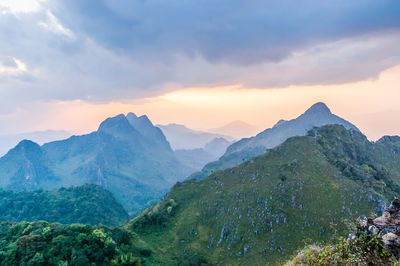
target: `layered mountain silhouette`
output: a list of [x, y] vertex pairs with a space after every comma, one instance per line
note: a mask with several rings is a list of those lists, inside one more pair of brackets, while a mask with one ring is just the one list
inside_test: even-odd
[[[62, 225], [43, 222], [1, 223], [0, 257], [8, 265], [48, 261], [65, 263], [67, 257], [71, 263], [86, 265], [89, 260], [99, 264], [107, 262], [153, 265], [249, 265], [282, 264], [307, 243], [327, 243], [335, 236], [348, 236], [348, 228], [344, 222], [374, 212], [379, 215], [385, 208], [386, 203], [400, 196], [400, 136], [385, 136], [375, 142], [370, 142], [355, 126], [332, 114], [325, 104], [317, 103], [298, 118], [288, 121], [281, 120], [273, 127], [252, 138], [244, 139], [232, 145], [215, 165], [217, 169], [234, 163], [234, 167], [214, 171], [205, 178], [179, 181], [189, 169], [180, 162], [159, 129], [153, 126], [146, 116], [121, 115], [105, 120], [96, 132], [40, 146], [30, 141], [23, 141], [0, 160], [0, 186], [17, 190], [29, 190], [81, 183], [94, 183], [111, 190], [116, 197], [134, 212], [153, 202], [173, 183], [178, 181], [164, 198], [124, 225], [111, 229], [104, 226]], [[87, 221], [89, 208], [97, 208], [93, 201], [102, 201], [94, 213], [96, 218], [111, 224], [117, 224], [121, 219], [104, 220], [101, 213], [118, 207], [103, 188], [85, 186], [49, 192], [2, 192], [7, 211], [3, 214], [16, 220], [37, 218], [37, 213], [26, 208], [37, 206], [36, 201], [57, 205], [51, 212], [38, 217], [57, 221], [65, 209], [61, 206], [67, 197], [65, 207], [72, 216], [68, 223], [81, 218], [79, 213], [71, 213], [68, 208], [85, 208], [85, 222], [95, 223], [94, 219]], [[202, 149], [221, 154], [225, 144], [223, 139], [217, 139]], [[85, 250], [80, 260], [76, 260], [76, 250]], [[117, 211], [124, 221], [126, 216], [120, 207]], [[84, 199], [84, 194], [92, 195], [91, 200]], [[369, 248], [372, 239], [365, 238]], [[30, 200], [26, 205], [17, 201]]]
[[194, 175], [195, 177], [200, 178], [204, 177], [211, 173], [212, 171], [237, 165], [246, 160], [248, 160], [255, 156], [262, 154], [268, 149], [274, 148], [289, 138], [295, 136], [305, 136], [309, 130], [313, 128], [331, 124], [343, 125], [347, 129], [352, 129], [359, 131], [356, 126], [337, 116], [331, 113], [330, 109], [323, 103], [319, 102], [310, 107], [307, 111], [295, 119], [289, 121], [281, 120], [276, 123], [274, 127], [267, 129], [253, 137], [241, 139], [240, 141], [234, 143], [228, 147], [226, 152], [218, 161], [207, 164], [202, 170], [201, 172]]
[[102, 122], [97, 131], [90, 134], [79, 136], [73, 136], [65, 140], [52, 142], [40, 146], [33, 142], [25, 140], [21, 142], [0, 159], [0, 187], [19, 191], [21, 190], [56, 189], [54, 188], [82, 185], [86, 183], [97, 184], [111, 191], [129, 212], [133, 213], [142, 209], [161, 197], [171, 186], [191, 173], [192, 169], [186, 166], [178, 160], [160, 129], [154, 126], [146, 116], [138, 117], [130, 112], [127, 116], [122, 114], [115, 117], [109, 118]]
[[217, 160], [224, 154], [227, 148], [231, 143], [227, 140], [223, 138], [215, 138], [204, 146], [203, 148], [191, 149], [188, 150], [184, 149], [179, 149], [175, 150], [175, 153], [179, 160], [180, 160], [192, 168], [197, 171], [201, 170], [207, 163]]
[[223, 138], [231, 142], [234, 139], [230, 136], [225, 134], [220, 134], [201, 131], [195, 130], [190, 129], [183, 125], [177, 124], [170, 124], [166, 125], [156, 125], [161, 129], [174, 150], [186, 150], [201, 149], [210, 142], [217, 138]]
[[137, 233], [153, 250], [153, 255], [159, 265], [180, 265], [191, 262], [195, 265], [259, 265], [284, 263], [297, 250], [303, 248], [305, 241], [323, 243], [335, 236], [346, 236], [349, 230], [343, 222], [346, 218], [350, 221], [362, 215], [367, 215], [373, 211], [380, 214], [385, 208], [385, 203], [400, 195], [400, 137], [385, 137], [376, 142], [369, 142], [366, 137], [350, 125], [348, 130], [342, 125], [327, 125], [309, 131], [306, 136], [293, 137], [276, 147], [235, 167], [217, 171], [202, 180], [191, 179], [175, 185], [167, 196], [157, 205], [148, 209], [126, 226]]
[[259, 132], [259, 128], [256, 127], [245, 122], [238, 120], [231, 122], [221, 127], [217, 128], [210, 129], [209, 131], [215, 133], [228, 135], [233, 137], [236, 139], [240, 139], [246, 137], [252, 136], [258, 132]]

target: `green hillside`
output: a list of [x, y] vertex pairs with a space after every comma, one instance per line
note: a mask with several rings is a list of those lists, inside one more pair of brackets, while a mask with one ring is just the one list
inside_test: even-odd
[[144, 258], [148, 257], [152, 254], [137, 237], [135, 234], [122, 229], [112, 229], [102, 226], [94, 226], [78, 224], [69, 225], [55, 224], [51, 224], [46, 222], [20, 223], [6, 223], [0, 223], [0, 266], [19, 265], [48, 265], [52, 266], [67, 265], [81, 266], [96, 265], [140, 265], [140, 256]]
[[80, 136], [73, 136], [65, 140], [51, 142], [40, 146], [33, 142], [25, 140], [21, 142], [4, 156], [0, 158], [0, 188], [17, 191], [43, 189], [52, 190], [62, 187], [78, 186], [86, 184], [97, 184], [110, 191], [131, 215], [136, 214], [160, 200], [170, 187], [193, 172], [191, 168], [179, 161], [170, 146], [160, 129], [154, 126], [146, 116], [138, 117], [130, 112], [127, 116], [122, 114], [103, 121], [96, 132]]
[[180, 261], [204, 262], [227, 265], [261, 265], [283, 262], [306, 243], [323, 242], [346, 232], [342, 220], [370, 214], [372, 210], [381, 211], [387, 201], [400, 194], [398, 189], [400, 160], [399, 141], [391, 139], [385, 139], [372, 144], [360, 132], [353, 130], [347, 130], [342, 126], [325, 126], [310, 132], [308, 136], [291, 138], [277, 148], [236, 167], [215, 172], [201, 181], [190, 180], [177, 184], [161, 202], [135, 219], [126, 227], [138, 233], [146, 243], [152, 246], [155, 260], [160, 264], [174, 265]]
[[11, 222], [44, 220], [50, 222], [56, 222], [66, 224], [76, 223], [91, 224], [95, 225], [100, 223], [105, 225], [114, 226], [118, 225], [128, 220], [128, 215], [121, 205], [118, 203], [111, 193], [96, 185], [85, 185], [79, 187], [63, 188], [53, 191], [24, 191], [20, 192], [6, 191], [0, 191], [0, 221], [13, 221]]
[[162, 201], [145, 211], [135, 219], [115, 229], [102, 226], [49, 224], [45, 222], [25, 223], [3, 223], [0, 227], [0, 261], [5, 265], [88, 265], [177, 265], [260, 265], [284, 263], [305, 246], [312, 243], [323, 245], [334, 238], [349, 233], [344, 221], [363, 215], [369, 215], [373, 212], [380, 213], [388, 202], [394, 197], [399, 196], [400, 164], [400, 140], [395, 137], [385, 137], [375, 143], [369, 142], [359, 131], [347, 130], [342, 126], [332, 125], [313, 129], [305, 136], [291, 138], [275, 149], [233, 168], [217, 171], [200, 181], [194, 179], [177, 183]]

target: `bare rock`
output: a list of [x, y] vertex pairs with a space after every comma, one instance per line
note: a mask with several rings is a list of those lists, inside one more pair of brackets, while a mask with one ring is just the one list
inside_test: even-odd
[[358, 230], [366, 232], [373, 234], [377, 234], [382, 237], [382, 241], [383, 247], [389, 251], [393, 255], [398, 259], [400, 258], [400, 199], [395, 199], [388, 208], [385, 209], [383, 215], [375, 219], [369, 219], [363, 218], [359, 219], [359, 225]]

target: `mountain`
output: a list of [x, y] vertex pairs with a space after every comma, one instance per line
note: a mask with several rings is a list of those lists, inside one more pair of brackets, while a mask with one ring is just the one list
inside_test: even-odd
[[215, 156], [215, 157], [219, 157], [225, 153], [227, 148], [227, 147], [232, 143], [227, 140], [223, 138], [216, 138], [214, 139], [205, 145], [204, 150], [209, 153]]
[[41, 145], [48, 142], [67, 138], [71, 136], [70, 132], [59, 130], [48, 130], [44, 131], [39, 131], [22, 133], [18, 134], [0, 135], [0, 157], [7, 153], [10, 149], [19, 143], [22, 139], [28, 139], [33, 141]]
[[160, 128], [154, 126], [147, 116], [145, 115], [138, 117], [133, 113], [131, 111], [126, 117], [128, 121], [134, 128], [138, 130], [140, 134], [146, 138], [154, 145], [158, 146], [158, 148], [167, 150], [171, 150], [171, 148], [170, 144], [163, 133], [160, 129]]
[[86, 185], [78, 187], [63, 188], [53, 191], [27, 191], [17, 192], [0, 190], [0, 220], [16, 222], [21, 221], [32, 221], [45, 220], [49, 222], [55, 222], [67, 224], [78, 223], [90, 224], [95, 225], [100, 223], [111, 226], [115, 226], [127, 221], [129, 217], [125, 210], [116, 200], [111, 193], [96, 185]]
[[282, 143], [287, 139], [294, 136], [305, 136], [309, 130], [313, 128], [331, 124], [336, 124], [343, 125], [345, 128], [350, 129], [358, 130], [355, 126], [343, 119], [331, 113], [328, 107], [323, 103], [319, 102], [310, 107], [307, 111], [295, 119], [289, 121], [281, 120], [273, 127], [265, 130], [253, 137], [241, 139], [228, 147], [226, 152], [218, 161], [207, 164], [202, 170], [202, 172], [195, 175], [199, 178], [204, 177], [215, 170], [235, 166], [246, 160], [250, 159], [255, 156], [262, 154], [267, 150], [275, 147]]
[[256, 157], [233, 168], [216, 171], [206, 178], [200, 181], [193, 179], [176, 184], [165, 198], [155, 206], [145, 211], [124, 227], [135, 232], [148, 244], [157, 263], [161, 265], [177, 265], [179, 258], [214, 265], [258, 265], [275, 264], [286, 261], [297, 250], [303, 247], [305, 241], [324, 243], [335, 235], [342, 236], [347, 233], [347, 228], [341, 221], [356, 218], [361, 215], [367, 215], [373, 210], [380, 214], [388, 201], [400, 195], [400, 143], [398, 138], [386, 137], [377, 142], [370, 142], [359, 131], [352, 128], [348, 130], [342, 125], [329, 125], [309, 131], [308, 135], [289, 138], [284, 143], [260, 156]]
[[284, 142], [288, 138], [294, 136], [304, 136], [311, 128], [331, 124], [336, 124], [343, 125], [345, 128], [358, 130], [355, 126], [341, 118], [333, 114], [325, 104], [320, 102], [313, 105], [303, 114], [297, 118], [289, 121], [280, 120], [273, 128], [265, 130], [254, 137], [248, 138], [235, 143], [229, 147], [225, 155], [228, 156], [235, 153], [261, 149], [270, 149]]
[[234, 139], [226, 134], [217, 134], [206, 132], [193, 130], [188, 128], [183, 125], [175, 124], [169, 124], [167, 125], [157, 125], [162, 131], [171, 145], [174, 150], [187, 150], [203, 148], [209, 142], [216, 138], [224, 138], [230, 141]]
[[225, 153], [226, 149], [231, 143], [227, 140], [223, 138], [215, 138], [204, 146], [204, 148], [200, 148], [188, 150], [180, 149], [175, 150], [175, 153], [178, 159], [198, 172], [200, 170], [208, 163], [216, 160]]
[[[358, 254], [376, 256], [374, 248], [384, 255], [377, 237], [360, 239], [348, 238], [355, 245], [348, 245], [345, 238], [339, 238], [337, 245], [328, 242], [332, 237], [347, 236], [348, 230], [345, 221], [371, 212], [380, 213], [386, 208], [385, 203], [400, 195], [400, 137], [386, 136], [376, 142], [370, 142], [359, 131], [338, 125], [329, 125], [310, 130], [306, 136], [291, 137], [279, 146], [233, 168], [217, 171], [201, 181], [193, 179], [177, 183], [163, 200], [126, 224], [116, 228], [75, 224], [71, 225], [53, 224], [46, 222], [18, 223], [0, 222], [0, 265], [209, 265], [274, 265], [284, 263], [307, 243], [317, 243], [325, 246], [320, 249], [306, 249], [299, 255], [306, 254], [306, 258], [297, 256], [291, 264], [307, 260], [316, 264], [345, 261], [365, 261]], [[345, 258], [346, 252], [354, 256]], [[319, 250], [323, 251], [320, 256], [315, 254]]]
[[217, 128], [210, 129], [209, 131], [214, 133], [221, 134], [225, 134], [234, 137], [235, 139], [239, 139], [252, 136], [258, 132], [259, 130], [258, 128], [254, 126], [239, 120], [238, 120], [231, 122], [221, 127]]
[[192, 169], [186, 166], [177, 159], [161, 130], [154, 126], [146, 116], [136, 117], [132, 112], [126, 116], [122, 114], [103, 121], [96, 132], [80, 136], [73, 136], [65, 140], [47, 143], [41, 146], [30, 141], [23, 141], [0, 159], [0, 187], [5, 189], [20, 190], [54, 189], [62, 187], [77, 186], [85, 184], [97, 184], [111, 191], [120, 203], [131, 213], [137, 212], [161, 197], [171, 186], [191, 173]]
[[38, 144], [28, 140], [22, 140], [16, 147], [12, 149], [4, 156], [0, 158], [0, 188], [3, 188], [15, 190], [35, 190], [41, 188], [52, 188], [56, 184], [61, 181], [59, 177], [56, 177], [50, 168], [47, 159], [46, 154]]

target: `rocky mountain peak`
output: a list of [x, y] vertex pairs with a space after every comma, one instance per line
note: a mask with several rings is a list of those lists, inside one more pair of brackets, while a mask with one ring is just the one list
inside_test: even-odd
[[317, 114], [324, 115], [322, 114], [328, 115], [332, 114], [330, 110], [325, 103], [321, 102], [318, 102], [311, 106], [304, 114], [307, 115]]
[[41, 152], [41, 150], [40, 145], [30, 140], [22, 140], [22, 141], [18, 143], [16, 147], [9, 151], [12, 152], [21, 152], [25, 154], [36, 154]]
[[275, 127], [279, 126], [287, 122], [287, 120], [281, 119], [273, 126]]
[[111, 131], [114, 129], [122, 129], [128, 126], [129, 128], [129, 123], [125, 116], [126, 115], [121, 114], [114, 117], [108, 118], [101, 123], [99, 127], [98, 131], [107, 132]]
[[129, 112], [126, 117], [128, 118], [126, 119], [133, 118], [137, 118], [137, 115], [132, 112]]
[[139, 120], [140, 121], [144, 124], [146, 124], [150, 126], [154, 126], [150, 119], [149, 119], [147, 115], [143, 115], [138, 118]]
[[135, 129], [129, 122], [123, 113], [114, 117], [109, 118], [102, 122], [99, 127], [98, 132], [105, 133], [113, 136], [118, 138], [129, 139], [136, 138], [139, 134]]

